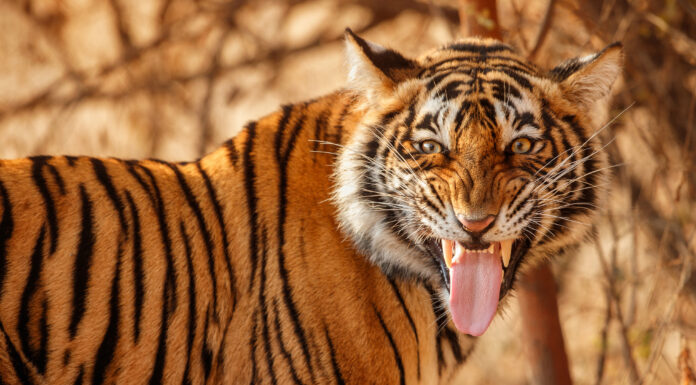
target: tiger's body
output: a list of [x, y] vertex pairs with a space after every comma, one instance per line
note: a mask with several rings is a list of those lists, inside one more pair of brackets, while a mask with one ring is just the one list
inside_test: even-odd
[[[391, 147], [406, 143], [403, 127], [412, 127], [416, 108], [430, 108], [423, 92], [400, 88], [398, 97], [380, 97], [380, 107], [370, 106], [375, 96], [355, 89], [339, 91], [313, 101], [285, 106], [279, 111], [250, 124], [218, 150], [195, 162], [178, 164], [152, 160], [136, 161], [56, 156], [0, 161], [0, 377], [3, 383], [236, 383], [361, 384], [365, 383], [424, 384], [448, 383], [474, 346], [474, 338], [458, 331], [448, 312], [447, 299], [450, 284], [441, 261], [405, 231], [388, 227], [394, 220], [382, 199], [395, 195], [365, 179], [376, 159], [384, 159], [387, 168]], [[468, 56], [499, 51], [497, 58], [483, 58], [479, 67], [490, 70], [500, 63], [527, 71], [538, 71], [520, 60], [512, 50], [493, 41], [476, 41], [458, 51]], [[378, 66], [380, 50], [349, 33], [349, 50], [366, 57], [396, 85], [412, 75], [400, 56]], [[531, 240], [515, 247], [510, 268], [503, 271], [501, 297], [511, 287], [522, 258], [538, 247], [540, 255], [559, 248], [544, 240], [543, 222]], [[558, 147], [587, 142], [591, 131], [578, 125], [576, 134], [549, 134], [553, 143], [531, 167], [535, 170], [564, 151]], [[481, 206], [513, 201], [503, 182], [496, 180], [500, 195], [488, 199], [470, 184], [466, 201]], [[547, 101], [555, 127], [572, 127], [568, 102]], [[425, 160], [404, 150], [399, 159], [423, 170], [445, 161], [431, 157]], [[508, 92], [525, 88], [522, 75], [552, 82], [538, 73], [520, 74], [506, 78]], [[473, 156], [485, 170], [472, 170], [471, 180], [491, 173], [494, 155]], [[431, 83], [445, 81], [433, 63], [417, 71]], [[379, 138], [368, 139], [375, 120], [384, 130]], [[543, 98], [533, 78], [530, 95]], [[452, 100], [467, 96], [443, 89]], [[374, 208], [370, 218], [361, 217], [367, 208]], [[383, 194], [372, 201], [372, 188]], [[490, 84], [501, 86], [498, 74]], [[350, 206], [357, 199], [368, 205]], [[590, 209], [574, 214], [590, 216]]]

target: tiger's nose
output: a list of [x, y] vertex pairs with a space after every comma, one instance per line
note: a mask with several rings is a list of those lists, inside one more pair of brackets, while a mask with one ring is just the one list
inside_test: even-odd
[[489, 215], [485, 217], [481, 218], [475, 218], [467, 217], [461, 214], [457, 215], [457, 217], [460, 222], [464, 227], [467, 232], [474, 233], [480, 233], [484, 230], [494, 221], [495, 217], [494, 215]]

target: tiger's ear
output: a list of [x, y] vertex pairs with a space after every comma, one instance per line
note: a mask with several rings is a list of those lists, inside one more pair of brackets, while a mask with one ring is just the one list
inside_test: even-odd
[[616, 42], [608, 46], [599, 52], [585, 57], [569, 59], [550, 71], [549, 76], [560, 83], [561, 90], [570, 101], [578, 105], [586, 111], [591, 110], [595, 104], [610, 93], [612, 85], [621, 71], [623, 64], [623, 51], [621, 43]]
[[416, 77], [420, 69], [418, 63], [413, 60], [406, 58], [399, 53], [395, 51], [365, 40], [353, 33], [350, 29], [346, 29], [345, 35], [346, 47], [346, 55], [349, 69], [348, 78], [349, 86], [354, 89], [367, 95], [370, 102], [376, 102], [375, 98], [387, 96], [391, 94], [401, 82]]

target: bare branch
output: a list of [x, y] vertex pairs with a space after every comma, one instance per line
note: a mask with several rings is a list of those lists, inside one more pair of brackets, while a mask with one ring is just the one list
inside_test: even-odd
[[550, 0], [546, 10], [542, 23], [542, 25], [538, 32], [537, 37], [533, 46], [531, 50], [528, 55], [528, 58], [533, 61], [536, 57], [547, 36], [551, 26], [556, 0]]

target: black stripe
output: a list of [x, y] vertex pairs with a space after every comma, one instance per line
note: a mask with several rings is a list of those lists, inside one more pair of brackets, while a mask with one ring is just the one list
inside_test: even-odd
[[85, 311], [86, 292], [88, 283], [90, 278], [89, 272], [92, 262], [93, 250], [95, 239], [93, 230], [92, 203], [84, 186], [80, 183], [81, 211], [81, 225], [80, 238], [76, 252], [75, 262], [73, 269], [73, 309], [69, 329], [71, 338], [74, 338], [77, 332], [77, 327], [83, 316]]
[[[206, 313], [206, 319], [203, 332], [203, 342], [201, 350], [201, 362], [203, 363], [204, 371], [204, 377], [207, 381], [210, 375], [212, 367], [212, 358], [213, 354], [212, 350], [209, 345], [208, 335], [209, 331], [209, 326], [211, 314], [210, 306], [208, 306]], [[213, 313], [215, 312], [213, 309]]]
[[384, 114], [380, 120], [379, 124], [375, 126], [373, 126], [373, 129], [381, 129], [385, 127], [395, 119], [403, 110], [400, 107], [399, 109], [393, 110], [388, 112]]
[[230, 161], [233, 167], [238, 167], [239, 155], [233, 138], [229, 140], [224, 143], [224, 146], [227, 150], [227, 154]]
[[403, 311], [407, 318], [411, 327], [416, 343], [417, 365], [417, 376], [419, 380], [421, 375], [420, 358], [419, 339], [416, 326], [414, 321], [408, 309], [397, 285], [395, 281], [390, 277], [387, 278], [394, 292], [398, 299]]
[[460, 73], [467, 73], [471, 70], [470, 66], [477, 66], [477, 69], [481, 69], [482, 61], [487, 61], [487, 67], [482, 69], [492, 71], [501, 68], [513, 69], [520, 72], [532, 75], [537, 74], [537, 70], [531, 65], [515, 58], [497, 55], [487, 55], [483, 57], [476, 55], [462, 56], [442, 60], [432, 64], [420, 71], [418, 77], [422, 78], [430, 76], [438, 72], [444, 71], [448, 71]]
[[298, 312], [292, 296], [292, 290], [289, 281], [288, 272], [285, 262], [285, 255], [283, 248], [285, 241], [284, 226], [285, 222], [287, 199], [287, 176], [288, 162], [295, 144], [296, 139], [302, 127], [304, 120], [304, 114], [297, 122], [291, 132], [287, 140], [286, 151], [282, 154], [281, 149], [282, 142], [279, 138], [283, 134], [280, 130], [276, 134], [276, 144], [275, 151], [279, 170], [278, 205], [278, 247], [277, 251], [281, 282], [282, 282], [283, 296], [284, 303], [290, 315], [292, 321], [294, 333], [302, 348], [303, 355], [311, 376], [312, 382], [315, 382], [314, 374], [311, 363], [309, 350], [305, 333], [301, 325]]
[[34, 351], [30, 344], [31, 336], [29, 335], [30, 313], [30, 303], [36, 292], [40, 283], [40, 275], [42, 268], [44, 254], [43, 251], [46, 229], [42, 226], [35, 243], [30, 262], [30, 271], [26, 281], [26, 285], [23, 290], [20, 305], [17, 328], [21, 347], [25, 357], [30, 360], [41, 374], [45, 373], [46, 359], [46, 352]]
[[501, 72], [505, 74], [516, 81], [519, 85], [528, 90], [532, 91], [534, 87], [528, 79], [522, 73], [511, 68], [506, 70], [501, 68], [499, 72]]
[[[431, 180], [427, 180], [428, 182], [428, 186], [432, 194], [434, 195], [438, 202], [440, 207], [444, 209], [447, 207], [441, 198], [439, 193], [437, 192], [435, 188], [430, 181]], [[445, 215], [442, 216], [445, 217]]]
[[[495, 108], [491, 102], [488, 99], [482, 98], [477, 101], [484, 115], [488, 122], [494, 127], [497, 125], [497, 121]], [[495, 144], [495, 135], [493, 135], [493, 141]]]
[[[279, 163], [280, 171], [283, 172], [283, 176], [287, 169], [287, 163], [294, 148], [297, 137], [303, 127], [306, 117], [303, 113], [296, 122], [291, 131], [287, 140], [283, 141], [283, 135], [285, 130], [285, 126], [279, 126], [275, 138], [275, 148], [276, 158]], [[285, 151], [281, 150], [284, 144]]]
[[493, 96], [497, 99], [505, 101], [509, 100], [509, 94], [516, 98], [521, 98], [521, 93], [518, 88], [514, 86], [510, 83], [499, 79], [492, 79], [487, 81], [489, 84], [493, 84], [492, 91]]
[[444, 219], [448, 218], [447, 217], [447, 213], [442, 210], [434, 203], [433, 203], [427, 195], [423, 195], [422, 197], [421, 195], [421, 201], [425, 203], [426, 205], [427, 206], [437, 214]]
[[328, 108], [319, 114], [315, 120], [314, 125], [315, 123], [314, 138], [313, 136], [314, 141], [312, 144], [313, 158], [313, 162], [316, 163], [318, 153], [315, 152], [319, 150], [319, 140], [327, 141], [326, 134], [329, 116], [331, 111]]
[[253, 320], [252, 333], [251, 331], [249, 346], [251, 347], [250, 351], [252, 368], [251, 369], [252, 374], [251, 378], [250, 385], [256, 384], [257, 380], [257, 373], [258, 369], [256, 359], [257, 341], [258, 317], [258, 310], [253, 313]]
[[126, 197], [130, 209], [133, 226], [133, 250], [132, 254], [133, 264], [134, 296], [134, 338], [136, 343], [139, 340], [141, 327], [140, 328], [144, 297], [144, 276], [142, 247], [141, 228], [139, 213], [137, 208], [129, 191], [126, 191]]
[[32, 162], [32, 178], [40, 193], [43, 199], [46, 211], [46, 215], [49, 227], [51, 245], [50, 252], [51, 254], [55, 252], [57, 246], [58, 232], [58, 224], [54, 201], [51, 196], [47, 185], [42, 173], [43, 168], [51, 157], [45, 156], [37, 156], [29, 158]]
[[114, 206], [118, 214], [123, 234], [127, 237], [128, 231], [127, 224], [125, 216], [125, 212], [123, 203], [120, 198], [104, 164], [101, 160], [94, 158], [90, 158], [93, 168], [99, 182], [105, 189], [110, 200]]
[[410, 103], [407, 110], [408, 110], [407, 116], [404, 120], [404, 126], [408, 128], [410, 130], [416, 115], [415, 112], [415, 103], [413, 102], [411, 103]]
[[46, 165], [49, 171], [53, 176], [55, 181], [59, 188], [61, 195], [65, 195], [65, 184], [63, 179], [57, 169], [52, 165], [47, 163]]
[[193, 212], [197, 222], [200, 232], [203, 237], [205, 247], [208, 258], [208, 267], [212, 282], [213, 315], [217, 318], [218, 314], [217, 301], [217, 275], [215, 269], [214, 248], [210, 232], [206, 223], [198, 201], [185, 179], [183, 174], [176, 165], [169, 163], [162, 163], [171, 169], [175, 174], [180, 187], [183, 192], [189, 206]]
[[133, 161], [126, 161], [126, 167], [127, 171], [133, 176], [144, 191], [148, 196], [153, 206], [153, 208], [157, 208], [157, 202], [151, 187], [149, 186], [137, 171], [136, 168], [145, 168]]
[[78, 375], [75, 381], [74, 385], [82, 385], [84, 377], [84, 366], [82, 365], [81, 364], [80, 369]]
[[[283, 105], [282, 108], [282, 114], [277, 125], [275, 135], [275, 142], [276, 154], [280, 153], [283, 142], [283, 137], [287, 128], [293, 109], [294, 105]], [[294, 126], [297, 127], [297, 124]]]
[[400, 379], [400, 384], [403, 385], [405, 384], [404, 370], [402, 360], [395, 343], [391, 333], [389, 331], [380, 313], [373, 304], [373, 308], [381, 326], [383, 330], [387, 337], [393, 351], [395, 360], [399, 371]]
[[[331, 339], [328, 330], [326, 326], [324, 326], [325, 337], [327, 341], [330, 351], [330, 356], [334, 375], [337, 385], [345, 385], [345, 381], [341, 372], [340, 367], [337, 361], [336, 357], [336, 353]], [[419, 369], [419, 377], [420, 375], [420, 367]]]
[[[392, 210], [384, 212], [385, 219], [383, 223], [389, 226], [392, 230], [392, 234], [405, 243], [410, 243], [410, 241], [406, 235], [399, 229], [399, 219], [397, 213]], [[388, 155], [392, 152], [391, 148], [395, 148], [399, 133], [398, 127], [393, 127], [390, 132], [388, 138], [384, 134], [382, 140], [382, 151], [379, 158], [386, 162]], [[382, 186], [386, 186], [389, 184], [386, 178], [387, 174], [376, 170], [372, 170], [371, 178], [373, 179], [372, 186], [369, 190], [376, 191], [380, 190], [376, 187], [378, 183]], [[394, 198], [382, 197], [379, 196], [374, 198], [374, 201], [381, 202], [383, 206], [388, 206], [390, 207], [397, 203]], [[363, 190], [363, 195], [374, 194]], [[367, 169], [370, 165], [368, 163], [366, 167]], [[400, 154], [403, 159], [404, 154]]]
[[184, 243], [187, 265], [187, 270], [189, 281], [188, 293], [189, 309], [188, 308], [187, 347], [188, 351], [187, 354], [186, 367], [184, 375], [184, 381], [190, 383], [189, 375], [191, 358], [197, 325], [196, 310], [196, 291], [195, 280], [192, 257], [192, 252], [188, 234], [187, 235], [183, 221], [180, 221], [179, 225], [180, 229], [180, 235]]
[[166, 288], [173, 284], [169, 282], [169, 275], [165, 280], [162, 295], [160, 332], [155, 362], [152, 374], [149, 381], [149, 384], [161, 384], [163, 381], [165, 359], [167, 352], [167, 342], [168, 322], [171, 302], [168, 295], [169, 292]]
[[[430, 79], [426, 85], [426, 88], [428, 92], [432, 92], [436, 87], [439, 87], [440, 83], [446, 78], [451, 75], [455, 73], [454, 71], [448, 70], [435, 75]], [[439, 91], [435, 94], [439, 94]]]
[[222, 373], [221, 377], [225, 377], [225, 360], [229, 357], [221, 352], [219, 351], [225, 348], [221, 346], [227, 341], [229, 341], [229, 336], [230, 326], [232, 326], [232, 322], [227, 322], [227, 323], [224, 329], [222, 329], [220, 349], [218, 349], [218, 353], [216, 358], [216, 362], [218, 369]]
[[212, 203], [222, 238], [223, 250], [228, 274], [230, 282], [229, 282], [232, 295], [232, 312], [234, 312], [237, 299], [236, 280], [229, 253], [229, 246], [227, 230], [223, 217], [222, 208], [216, 192], [208, 175], [199, 163], [197, 163], [197, 167], [203, 178], [204, 179], [209, 198]]
[[64, 156], [67, 162], [70, 167], [74, 167], [78, 158], [79, 157], [73, 156]]
[[[11, 341], [3, 325], [0, 321], [0, 331], [4, 335], [5, 343], [5, 347], [8, 351], [10, 360], [14, 369], [16, 378], [23, 384], [33, 384], [32, 377], [31, 377], [29, 368], [25, 364], [21, 357], [20, 353], [16, 349], [14, 345]], [[4, 375], [4, 372], [0, 372], [0, 375]]]
[[[42, 303], [42, 307], [40, 321], [40, 334], [39, 347], [37, 357], [38, 357], [37, 361], [41, 362], [41, 366], [40, 373], [43, 374], [45, 370], [45, 366], [47, 361], [47, 347], [49, 338], [48, 311], [48, 302], [46, 298], [44, 298]], [[39, 366], [37, 364], [37, 369]]]
[[515, 130], [519, 130], [525, 126], [531, 126], [538, 127], [538, 126], [535, 121], [534, 115], [530, 112], [527, 111], [522, 113], [518, 116], [517, 116], [515, 124]]
[[335, 137], [334, 143], [342, 143], [342, 134], [344, 127], [344, 123], [345, 119], [351, 111], [351, 107], [357, 102], [357, 98], [351, 100], [345, 104], [338, 117], [336, 124], [334, 125]]
[[515, 203], [518, 198], [519, 198], [521, 193], [525, 190], [526, 184], [520, 187], [514, 194], [509, 204], [508, 209], [509, 212], [508, 217], [510, 218], [514, 217], [519, 210], [530, 197], [529, 195], [516, 204]]
[[7, 270], [7, 243], [12, 236], [14, 228], [14, 223], [12, 213], [12, 205], [7, 190], [2, 182], [0, 182], [0, 195], [2, 195], [2, 218], [0, 221], [0, 292], [1, 294]]
[[365, 144], [366, 149], [364, 153], [365, 157], [358, 157], [358, 161], [362, 162], [363, 174], [365, 176], [360, 182], [361, 184], [360, 195], [363, 200], [376, 203], [381, 206], [386, 205], [385, 198], [375, 193], [378, 191], [376, 178], [372, 169], [372, 163], [366, 159], [369, 159], [375, 161], [376, 156], [379, 149], [379, 139], [373, 137], [369, 142]]
[[[594, 151], [587, 141], [588, 140], [582, 131], [584, 131], [577, 120], [574, 116], [568, 116], [563, 118], [564, 122], [569, 124], [578, 137], [579, 143], [584, 143], [582, 158], [584, 158], [583, 165], [583, 174], [592, 173], [583, 177], [583, 181], [578, 180], [573, 183], [578, 187], [571, 187], [572, 190], [582, 187], [581, 195], [579, 201], [583, 203], [594, 203], [597, 199], [597, 194], [594, 188], [590, 188], [590, 186], [596, 185], [601, 174], [593, 171], [598, 169], [598, 161], [596, 158], [599, 154], [591, 155]], [[591, 206], [587, 205], [582, 205], [578, 206], [573, 206], [562, 209], [562, 216], [568, 217], [572, 215], [577, 215], [589, 211]], [[582, 182], [585, 186], [579, 186]]]
[[465, 357], [462, 352], [457, 333], [450, 328], [445, 326], [444, 330], [444, 337], [450, 345], [456, 362], [460, 364], [464, 361]]
[[585, 141], [586, 139], [583, 128], [578, 122], [574, 115], [566, 115], [560, 119], [567, 124], [576, 135], [581, 143]]
[[156, 202], [155, 208], [156, 207], [161, 239], [165, 249], [165, 258], [167, 263], [166, 274], [166, 288], [168, 291], [168, 297], [176, 304], [178, 299], [175, 287], [176, 278], [175, 275], [169, 230], [169, 226], [167, 221], [165, 207], [160, 190], [158, 186], [157, 181], [150, 169], [144, 166], [139, 166], [146, 174], [150, 180]]
[[251, 270], [248, 290], [251, 291], [255, 279], [256, 273], [258, 254], [257, 234], [258, 230], [258, 220], [257, 205], [258, 197], [256, 196], [254, 183], [256, 178], [255, 173], [252, 154], [253, 148], [253, 142], [255, 135], [256, 122], [251, 122], [247, 125], [246, 130], [248, 135], [244, 152], [244, 178], [246, 194], [248, 217], [249, 215], [249, 254], [251, 261]]
[[287, 349], [284, 342], [282, 328], [280, 324], [279, 317], [279, 312], [277, 299], [273, 298], [273, 308], [275, 316], [274, 319], [274, 329], [276, 332], [276, 336], [277, 342], [281, 349], [281, 353], [285, 358], [288, 363], [293, 381], [294, 383], [299, 384], [304, 384], [299, 378], [290, 354]]
[[429, 292], [432, 310], [435, 318], [436, 328], [436, 336], [435, 340], [438, 359], [438, 371], [441, 372], [445, 364], [441, 340], [443, 328], [439, 324], [448, 322], [448, 316], [444, 307], [441, 303], [441, 301], [438, 295], [432, 287], [428, 285], [424, 285], [428, 292]]
[[108, 366], [113, 360], [119, 338], [120, 304], [120, 289], [122, 256], [123, 250], [120, 244], [117, 252], [117, 258], [114, 275], [112, 282], [111, 293], [109, 304], [109, 322], [106, 331], [96, 355], [92, 376], [92, 384], [103, 384]]
[[464, 91], [459, 87], [465, 85], [465, 82], [455, 80], [448, 83], [440, 89], [446, 100], [454, 100]]
[[456, 115], [454, 121], [457, 125], [454, 130], [457, 135], [454, 142], [456, 144], [461, 136], [466, 130], [469, 126], [470, 121], [473, 119], [473, 115], [472, 110], [474, 110], [474, 104], [470, 101], [467, 100], [462, 102]]
[[266, 362], [269, 371], [272, 384], [277, 384], [277, 380], [275, 370], [274, 368], [275, 362], [271, 348], [270, 342], [268, 314], [268, 305], [266, 302], [266, 273], [268, 254], [268, 243], [266, 231], [264, 228], [261, 235], [262, 250], [260, 263], [261, 265], [261, 270], [259, 294], [258, 302], [261, 308], [262, 318], [262, 331], [263, 345], [266, 355]]
[[[429, 113], [424, 115], [420, 122], [415, 125], [415, 128], [418, 129], [423, 130], [427, 130], [433, 132], [434, 134], [438, 134], [433, 117], [433, 116], [434, 115]], [[393, 144], [391, 139], [389, 144]], [[389, 147], [386, 148], [389, 149]]]

